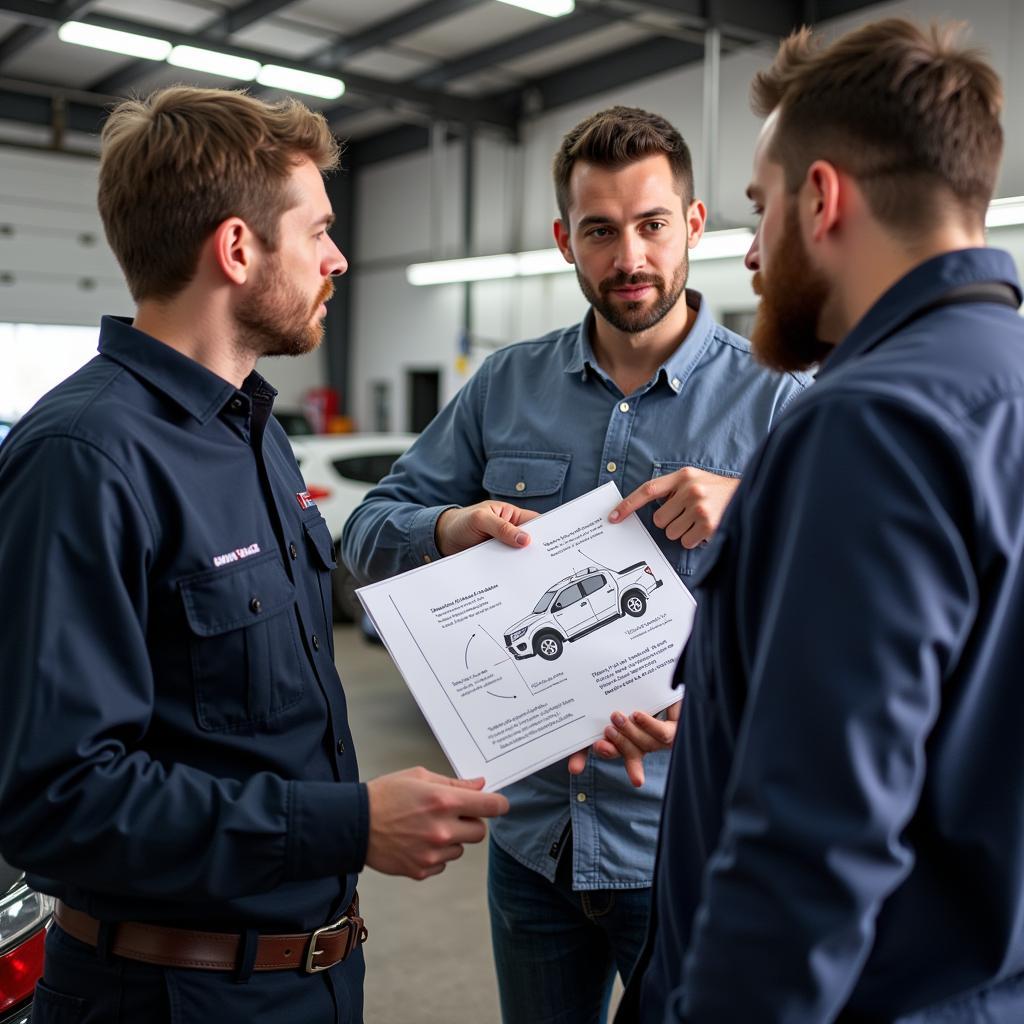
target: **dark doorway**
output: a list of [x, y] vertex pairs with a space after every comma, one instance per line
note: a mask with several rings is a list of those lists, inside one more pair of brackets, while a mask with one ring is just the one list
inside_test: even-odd
[[437, 414], [440, 408], [440, 370], [409, 370], [408, 375], [408, 429], [415, 433], [421, 432]]

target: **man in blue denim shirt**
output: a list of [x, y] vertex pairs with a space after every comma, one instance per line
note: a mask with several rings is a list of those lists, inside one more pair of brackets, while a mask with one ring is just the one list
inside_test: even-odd
[[753, 333], [755, 348], [778, 367], [795, 368], [825, 358], [816, 386], [792, 406], [749, 466], [703, 566], [695, 628], [681, 664], [686, 696], [670, 771], [658, 857], [650, 948], [627, 992], [617, 1021], [668, 1024], [883, 1022], [890, 1024], [1017, 1024], [1024, 1019], [1024, 767], [1021, 637], [1024, 620], [1024, 334], [1017, 274], [1009, 254], [985, 248], [985, 217], [1002, 153], [1002, 89], [993, 69], [946, 30], [889, 18], [819, 48], [806, 30], [784, 42], [773, 66], [754, 80], [758, 113], [769, 115], [759, 140], [749, 195], [764, 212], [748, 260], [763, 301]]
[[[566, 136], [554, 165], [560, 216], [554, 235], [592, 307], [582, 324], [495, 352], [349, 519], [343, 537], [345, 559], [363, 580], [380, 579], [495, 536], [514, 546], [528, 541], [518, 525], [610, 480], [628, 497], [617, 510], [621, 516], [635, 507], [684, 582], [689, 579], [748, 459], [781, 409], [807, 382], [803, 376], [771, 374], [753, 363], [749, 343], [714, 323], [700, 294], [685, 290], [689, 249], [699, 241], [705, 221], [704, 205], [694, 199], [689, 152], [679, 134], [663, 119], [636, 109], [612, 108], [586, 120]], [[604, 759], [624, 753], [629, 768], [578, 754], [566, 765], [554, 765], [506, 789], [513, 811], [492, 833], [489, 885], [492, 931], [505, 1024], [581, 1024], [602, 1019], [616, 968], [627, 977], [645, 934], [656, 832], [674, 715], [667, 722], [639, 713], [618, 723], [594, 749]]]
[[32, 1015], [37, 1024], [78, 1021], [358, 1024], [362, 1021], [363, 925], [355, 896], [356, 874], [367, 864], [387, 873], [426, 878], [486, 833], [481, 817], [502, 811], [506, 799], [416, 768], [360, 783], [342, 688], [335, 669], [330, 604], [331, 538], [272, 411], [274, 389], [253, 369], [259, 355], [306, 353], [319, 343], [326, 302], [347, 263], [326, 232], [333, 218], [320, 173], [337, 165], [338, 148], [323, 118], [294, 101], [269, 105], [242, 94], [176, 87], [115, 108], [104, 126], [99, 202], [103, 223], [138, 307], [134, 322], [104, 317], [98, 356], [47, 395], [17, 424], [0, 452], [0, 679], [0, 853], [58, 901]]

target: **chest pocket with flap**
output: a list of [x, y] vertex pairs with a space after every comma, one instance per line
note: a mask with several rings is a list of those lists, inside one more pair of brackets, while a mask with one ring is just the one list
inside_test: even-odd
[[332, 574], [337, 566], [335, 547], [328, 525], [322, 515], [318, 514], [303, 522], [303, 529], [317, 576], [323, 617], [320, 628], [329, 641], [329, 649], [333, 659], [333, 607]]
[[562, 503], [565, 479], [571, 460], [571, 454], [519, 451], [494, 453], [488, 459], [483, 478], [484, 489], [493, 497], [539, 512], [551, 511]]
[[190, 633], [190, 654], [197, 721], [202, 729], [215, 732], [252, 732], [264, 728], [303, 697], [303, 676], [296, 633], [294, 588], [275, 553], [268, 552], [228, 566], [196, 574], [178, 582]]

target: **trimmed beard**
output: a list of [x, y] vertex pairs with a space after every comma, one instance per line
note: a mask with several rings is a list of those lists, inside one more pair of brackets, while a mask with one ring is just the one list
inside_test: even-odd
[[297, 356], [313, 351], [322, 341], [324, 330], [323, 322], [317, 315], [319, 306], [333, 297], [334, 285], [330, 278], [325, 279], [312, 306], [297, 286], [288, 280], [278, 259], [272, 256], [250, 296], [239, 307], [236, 313], [236, 343], [241, 350], [255, 354], [259, 357], [280, 355]]
[[[613, 327], [627, 334], [640, 334], [654, 327], [674, 308], [685, 290], [688, 279], [688, 255], [685, 251], [683, 257], [673, 276], [671, 284], [668, 288], [660, 275], [638, 273], [630, 275], [619, 274], [601, 281], [596, 289], [584, 278], [578, 265], [574, 268], [582, 292], [592, 307]], [[608, 293], [620, 287], [650, 283], [656, 290], [657, 294], [654, 304], [649, 308], [642, 302], [628, 302], [623, 306], [615, 306]]]
[[829, 285], [823, 275], [811, 265], [809, 254], [800, 234], [797, 203], [787, 199], [782, 238], [770, 257], [771, 269], [769, 273], [758, 270], [752, 278], [753, 291], [761, 297], [750, 338], [755, 356], [766, 367], [780, 372], [805, 371], [824, 360], [834, 346], [819, 340], [817, 333], [821, 313], [829, 295]]

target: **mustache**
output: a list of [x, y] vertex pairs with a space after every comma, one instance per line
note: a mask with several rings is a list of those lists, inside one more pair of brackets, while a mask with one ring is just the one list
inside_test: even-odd
[[611, 291], [625, 286], [650, 285], [660, 288], [664, 288], [664, 279], [658, 275], [654, 274], [635, 273], [630, 275], [620, 274], [603, 280], [599, 287], [601, 294], [605, 295]]
[[320, 304], [328, 302], [333, 296], [335, 292], [335, 287], [332, 278], [326, 278], [319, 292], [314, 304], [314, 309], [318, 308]]

